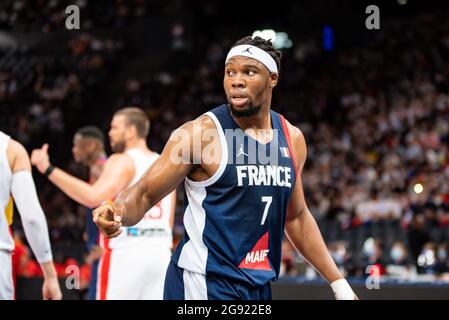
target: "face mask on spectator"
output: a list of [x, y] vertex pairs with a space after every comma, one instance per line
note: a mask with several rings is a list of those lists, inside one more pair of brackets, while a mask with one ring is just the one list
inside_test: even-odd
[[331, 255], [337, 265], [342, 265], [344, 262], [345, 253], [341, 250], [338, 250], [331, 252]]
[[447, 253], [446, 249], [442, 248], [441, 248], [439, 249], [438, 249], [437, 253], [438, 259], [442, 261], [447, 259]]
[[391, 257], [394, 262], [398, 262], [403, 259], [404, 255], [402, 248], [396, 246], [392, 248], [390, 255]]

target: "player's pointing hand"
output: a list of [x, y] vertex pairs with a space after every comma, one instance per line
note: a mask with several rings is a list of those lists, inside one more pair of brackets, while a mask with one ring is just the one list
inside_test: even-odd
[[121, 220], [125, 211], [124, 205], [119, 203], [115, 203], [111, 204], [106, 204], [99, 207], [93, 211], [93, 220], [99, 228], [106, 238], [112, 238], [116, 237], [121, 234], [121, 229], [120, 229], [122, 225]]

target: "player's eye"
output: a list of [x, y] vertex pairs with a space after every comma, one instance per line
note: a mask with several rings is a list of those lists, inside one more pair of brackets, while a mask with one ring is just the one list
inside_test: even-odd
[[227, 76], [232, 76], [236, 73], [232, 70], [227, 70], [226, 72]]

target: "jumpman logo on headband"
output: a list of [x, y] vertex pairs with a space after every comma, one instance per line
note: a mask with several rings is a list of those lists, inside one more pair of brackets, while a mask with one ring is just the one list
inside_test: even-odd
[[241, 51], [244, 52], [249, 52], [247, 53], [252, 54], [254, 53], [250, 52], [251, 47], [246, 48], [248, 49]]

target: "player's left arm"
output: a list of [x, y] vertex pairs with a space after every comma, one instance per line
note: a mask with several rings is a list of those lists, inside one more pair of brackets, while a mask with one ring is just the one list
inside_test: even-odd
[[353, 299], [355, 296], [352, 290], [344, 279], [328, 251], [320, 231], [314, 218], [306, 205], [301, 178], [301, 174], [306, 160], [307, 154], [306, 142], [302, 133], [298, 128], [288, 124], [294, 156], [296, 157], [297, 167], [297, 177], [294, 189], [288, 205], [285, 232], [288, 238], [294, 246], [304, 257], [331, 285], [337, 298]]

